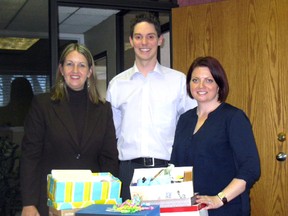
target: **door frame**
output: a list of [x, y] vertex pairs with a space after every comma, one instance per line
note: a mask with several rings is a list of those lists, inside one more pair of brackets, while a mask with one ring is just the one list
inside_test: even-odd
[[[142, 0], [140, 2], [137, 0], [92, 0], [50, 0], [49, 3], [49, 31], [51, 66], [51, 70], [50, 83], [53, 84], [55, 80], [56, 76], [53, 72], [57, 70], [58, 64], [58, 46], [59, 48], [58, 39], [59, 32], [58, 27], [58, 6], [69, 6], [88, 7], [92, 8], [113, 9], [124, 10], [131, 11], [129, 10], [148, 11], [146, 10], [157, 12], [168, 12], [169, 14], [170, 24], [171, 22], [171, 12], [172, 8], [178, 7], [177, 0], [173, 0], [165, 2], [162, 1]], [[122, 70], [123, 66], [123, 56], [124, 49], [123, 44], [119, 41], [123, 41], [123, 28], [119, 28], [123, 25], [123, 15], [118, 15], [120, 16], [116, 16], [117, 29], [116, 30], [118, 41], [116, 41], [117, 46], [116, 49], [116, 69], [118, 74]]]

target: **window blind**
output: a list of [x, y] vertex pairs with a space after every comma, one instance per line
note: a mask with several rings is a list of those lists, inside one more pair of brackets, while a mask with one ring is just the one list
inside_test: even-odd
[[49, 91], [50, 91], [50, 77], [46, 75], [23, 75], [25, 76], [17, 75], [0, 75], [0, 106], [4, 106], [8, 104], [10, 100], [10, 90], [12, 81], [17, 77], [25, 77], [30, 83], [32, 87], [34, 95], [35, 95]]

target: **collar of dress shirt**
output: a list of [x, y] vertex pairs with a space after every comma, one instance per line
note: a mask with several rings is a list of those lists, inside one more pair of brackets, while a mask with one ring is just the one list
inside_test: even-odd
[[[134, 79], [132, 78], [138, 75], [136, 74], [141, 74], [141, 73], [138, 68], [135, 62], [134, 64], [131, 71], [130, 78], [130, 79]], [[157, 62], [152, 72], [154, 72], [160, 75], [163, 75], [164, 73], [159, 62], [157, 60]]]

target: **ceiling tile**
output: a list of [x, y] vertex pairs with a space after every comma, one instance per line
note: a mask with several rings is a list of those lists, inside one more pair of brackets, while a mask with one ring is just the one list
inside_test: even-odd
[[90, 26], [84, 25], [75, 25], [61, 24], [63, 25], [59, 26], [59, 32], [62, 33], [79, 34], [81, 34], [87, 31], [91, 28], [93, 27], [89, 25]]
[[67, 24], [80, 25], [96, 25], [98, 24], [107, 18], [108, 17], [102, 16], [94, 16], [88, 15], [74, 14], [74, 15], [65, 20], [62, 24]]
[[61, 13], [65, 14], [69, 14], [74, 13], [77, 9], [78, 11], [79, 7], [71, 7], [59, 6], [58, 8], [59, 14], [63, 14]]
[[0, 1], [0, 21], [1, 25], [0, 28], [3, 29], [7, 27], [12, 20], [16, 13], [18, 13], [18, 12], [25, 2], [25, 0], [6, 0], [2, 1], [4, 0]]

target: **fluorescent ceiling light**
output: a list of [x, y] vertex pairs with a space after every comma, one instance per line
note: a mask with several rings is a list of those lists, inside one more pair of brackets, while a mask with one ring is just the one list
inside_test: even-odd
[[0, 49], [11, 50], [26, 50], [28, 49], [34, 44], [38, 41], [39, 41], [39, 39], [33, 38], [26, 38], [8, 37], [0, 37]]

